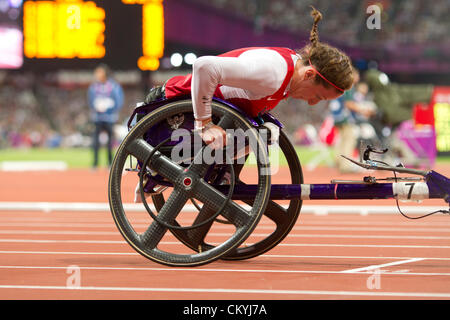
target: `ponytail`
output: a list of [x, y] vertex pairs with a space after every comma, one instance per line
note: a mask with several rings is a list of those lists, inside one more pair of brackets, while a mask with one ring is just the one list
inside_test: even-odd
[[312, 47], [317, 47], [319, 43], [318, 27], [318, 23], [320, 22], [322, 18], [322, 14], [315, 8], [312, 6], [310, 7], [312, 8], [311, 15], [314, 20], [312, 28], [310, 34], [310, 40]]
[[351, 88], [353, 84], [353, 73], [351, 60], [347, 55], [338, 49], [329, 45], [319, 41], [318, 24], [322, 19], [322, 15], [315, 7], [311, 6], [312, 8], [311, 15], [313, 19], [313, 25], [310, 32], [310, 43], [298, 51], [302, 59], [304, 65], [311, 65], [317, 72], [321, 76], [316, 77], [316, 82], [323, 85], [325, 87], [329, 87], [330, 83], [341, 91], [347, 90]]

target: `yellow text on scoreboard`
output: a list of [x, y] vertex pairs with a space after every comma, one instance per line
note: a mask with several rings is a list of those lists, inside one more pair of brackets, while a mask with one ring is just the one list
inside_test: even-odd
[[138, 4], [143, 5], [142, 18], [142, 32], [143, 36], [142, 41], [143, 56], [138, 59], [137, 64], [141, 70], [149, 70], [153, 71], [158, 69], [160, 64], [159, 59], [163, 57], [164, 53], [164, 17], [163, 0], [121, 0], [125, 4]]
[[95, 3], [91, 1], [73, 0], [58, 0], [54, 1], [24, 1], [23, 13], [24, 47], [24, 55], [29, 58], [75, 58], [88, 59], [103, 58], [105, 54], [104, 40], [105, 22], [105, 13], [104, 9], [97, 7]]

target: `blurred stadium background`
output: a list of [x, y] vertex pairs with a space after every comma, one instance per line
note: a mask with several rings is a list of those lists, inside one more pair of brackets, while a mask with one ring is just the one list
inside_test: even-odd
[[[309, 14], [311, 4], [320, 10], [324, 17], [319, 26], [321, 40], [339, 47], [349, 55], [365, 80], [369, 71], [377, 70], [374, 83], [369, 81], [372, 98], [379, 110], [378, 121], [392, 132], [399, 128], [407, 121], [413, 121], [405, 139], [425, 140], [425, 148], [446, 156], [450, 151], [450, 12], [450, 0], [425, 1], [419, 0], [344, 0], [340, 1], [310, 0], [105, 0], [92, 1], [72, 0], [38, 1], [0, 0], [0, 161], [24, 156], [22, 151], [51, 149], [62, 155], [61, 148], [73, 159], [68, 147], [86, 151], [90, 147], [93, 127], [90, 121], [86, 96], [87, 88], [93, 79], [93, 70], [100, 63], [105, 63], [113, 69], [115, 78], [124, 88], [125, 100], [117, 126], [116, 145], [126, 131], [124, 124], [137, 102], [142, 101], [149, 87], [162, 83], [171, 76], [190, 72], [192, 61], [198, 56], [219, 54], [239, 47], [258, 46], [283, 46], [295, 49], [307, 44], [312, 20]], [[287, 132], [298, 145], [330, 147], [331, 143], [323, 136], [325, 120], [329, 114], [329, 102], [322, 102], [311, 108], [305, 102], [287, 99], [272, 112], [285, 124]], [[380, 9], [380, 29], [369, 29], [367, 22], [372, 13], [366, 10], [373, 4]], [[377, 93], [377, 80], [384, 89]], [[91, 161], [88, 157], [84, 164], [89, 165]]]

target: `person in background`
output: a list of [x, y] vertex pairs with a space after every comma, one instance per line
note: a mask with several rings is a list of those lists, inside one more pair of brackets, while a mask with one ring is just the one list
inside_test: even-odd
[[91, 119], [95, 126], [93, 137], [93, 145], [92, 145], [94, 154], [93, 169], [96, 169], [98, 165], [98, 158], [100, 143], [100, 135], [102, 132], [106, 132], [108, 139], [107, 145], [108, 155], [108, 162], [110, 167], [112, 160], [112, 151], [114, 134], [113, 133], [113, 126], [118, 120], [120, 111], [122, 107], [124, 97], [123, 90], [119, 83], [114, 80], [111, 76], [111, 71], [108, 66], [104, 64], [100, 64], [94, 71], [95, 81], [88, 87], [88, 102], [91, 113]]
[[367, 103], [366, 98], [368, 91], [368, 86], [364, 82], [360, 82], [360, 76], [358, 70], [354, 69], [354, 83], [353, 87], [338, 98], [330, 102], [329, 107], [334, 120], [334, 124], [338, 130], [339, 134], [339, 138], [336, 145], [336, 162], [338, 170], [342, 173], [352, 173], [357, 172], [359, 168], [340, 155], [343, 155], [352, 158], [355, 149], [357, 145], [358, 137], [358, 125], [368, 120], [376, 111], [375, 104]]

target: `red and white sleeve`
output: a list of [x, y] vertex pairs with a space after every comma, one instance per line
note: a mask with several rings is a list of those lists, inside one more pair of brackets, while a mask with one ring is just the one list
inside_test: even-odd
[[194, 62], [193, 67], [191, 90], [194, 113], [195, 120], [205, 120], [211, 117], [211, 104], [214, 93], [218, 85], [222, 85], [247, 90], [254, 96], [266, 97], [274, 93], [281, 87], [287, 73], [287, 64], [283, 57], [274, 50], [266, 49], [253, 49], [243, 53], [238, 57], [229, 57], [207, 56], [200, 57]]

